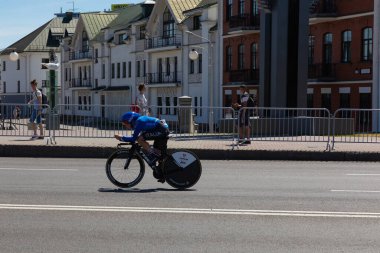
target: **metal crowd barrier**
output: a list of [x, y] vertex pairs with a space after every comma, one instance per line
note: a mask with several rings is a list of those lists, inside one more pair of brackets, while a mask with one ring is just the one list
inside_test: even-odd
[[333, 131], [332, 148], [334, 148], [336, 142], [353, 143], [380, 143], [380, 121], [379, 123], [380, 115], [380, 109], [339, 109], [334, 113], [333, 122]]
[[255, 141], [275, 141], [298, 142], [326, 142], [326, 150], [330, 150], [330, 138], [332, 130], [330, 112], [324, 108], [274, 108], [259, 107], [255, 108], [242, 108], [238, 111], [235, 112], [237, 120], [235, 124], [239, 126], [238, 134], [239, 138], [236, 141], [250, 140]]
[[[32, 136], [33, 132], [31, 129], [28, 129], [29, 122], [32, 112], [34, 105], [30, 104], [3, 103], [2, 103], [0, 106], [0, 136]], [[42, 116], [42, 123], [44, 127], [44, 136], [50, 139], [51, 135], [50, 122], [51, 111], [49, 105], [43, 105]], [[37, 129], [37, 130], [39, 134], [39, 129]]]

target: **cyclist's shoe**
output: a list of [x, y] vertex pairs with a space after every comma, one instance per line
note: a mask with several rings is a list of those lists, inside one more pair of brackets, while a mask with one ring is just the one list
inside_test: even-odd
[[159, 179], [156, 181], [163, 183], [165, 182], [165, 179], [162, 173], [163, 172], [161, 172], [158, 170], [154, 170], [153, 172], [153, 176], [157, 179]]

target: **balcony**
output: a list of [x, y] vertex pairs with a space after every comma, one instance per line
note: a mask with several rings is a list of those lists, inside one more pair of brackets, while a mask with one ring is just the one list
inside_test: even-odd
[[321, 18], [336, 17], [337, 15], [337, 9], [336, 0], [320, 0], [318, 1], [313, 1], [312, 6], [311, 4], [310, 10], [311, 18]]
[[260, 17], [259, 15], [245, 14], [238, 14], [240, 15], [230, 17], [229, 26], [229, 32], [240, 31], [245, 30], [243, 31], [254, 30], [259, 30], [260, 28]]
[[167, 86], [173, 86], [173, 84], [176, 84], [176, 85], [181, 83], [181, 73], [179, 72], [171, 72], [169, 73], [164, 72], [160, 73], [147, 73], [147, 76], [145, 77], [145, 81], [148, 85], [151, 84], [172, 84]]
[[72, 80], [71, 78], [70, 87], [73, 88], [91, 88], [92, 86], [92, 81], [91, 79], [87, 79], [73, 78]]
[[180, 38], [174, 37], [157, 37], [153, 38], [150, 38], [145, 40], [145, 49], [154, 49], [166, 47], [174, 47], [179, 48], [182, 44], [182, 42]]
[[233, 70], [229, 71], [229, 81], [232, 82], [243, 82], [253, 84], [258, 84], [259, 80], [259, 69], [245, 69], [241, 70]]
[[88, 59], [92, 59], [93, 57], [92, 52], [90, 51], [80, 51], [76, 52], [70, 52], [69, 59], [70, 60], [77, 60]]
[[314, 79], [318, 81], [335, 81], [336, 79], [336, 64], [313, 64], [308, 66], [308, 78], [310, 79]]

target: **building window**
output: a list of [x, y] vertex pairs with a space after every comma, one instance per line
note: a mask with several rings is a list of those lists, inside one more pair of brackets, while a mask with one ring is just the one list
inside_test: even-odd
[[170, 38], [175, 36], [175, 31], [174, 27], [175, 25], [175, 21], [173, 17], [168, 8], [167, 7], [163, 15], [163, 37], [166, 38]]
[[372, 60], [372, 56], [373, 38], [372, 27], [367, 27], [362, 30], [362, 60], [364, 61], [368, 61]]
[[144, 25], [145, 26], [140, 26], [140, 32], [139, 39], [141, 40], [146, 38], [146, 26]]
[[231, 46], [228, 46], [226, 49], [226, 71], [230, 71], [232, 68], [232, 50]]
[[123, 62], [122, 67], [122, 77], [125, 78], [126, 78], [127, 72], [126, 62]]
[[198, 115], [198, 97], [194, 97], [194, 113], [197, 117]]
[[6, 61], [3, 61], [3, 65], [2, 63], [3, 68], [2, 71], [6, 71]]
[[340, 108], [350, 108], [350, 93], [340, 93]]
[[20, 59], [18, 59], [17, 62], [17, 70], [20, 70]]
[[238, 68], [239, 70], [243, 70], [244, 68], [244, 45], [242, 44], [241, 43], [238, 47]]
[[166, 115], [170, 115], [170, 97], [165, 97], [165, 102], [166, 108], [165, 109]]
[[259, 10], [257, 0], [252, 0], [252, 15], [255, 16], [259, 15]]
[[331, 93], [322, 93], [321, 96], [321, 107], [324, 108], [329, 109], [327, 110], [331, 111]]
[[84, 110], [87, 110], [87, 97], [85, 96], [83, 96], [83, 98]]
[[162, 97], [157, 97], [157, 112], [159, 118], [161, 114], [162, 116]]
[[315, 45], [315, 36], [311, 35], [309, 35], [308, 50], [308, 64], [311, 65], [314, 63], [314, 59]]
[[17, 81], [17, 93], [20, 93], [21, 92], [21, 88], [20, 81]]
[[[40, 61], [43, 63], [49, 63], [49, 58], [44, 58]], [[41, 69], [49, 69], [43, 65], [41, 65]]]
[[227, 0], [226, 11], [226, 20], [229, 21], [232, 16], [233, 10], [233, 0]]
[[177, 97], [173, 97], [173, 101], [174, 111], [174, 115], [177, 115], [177, 111], [178, 99]]
[[194, 16], [193, 19], [193, 30], [199, 30], [201, 28], [201, 24], [200, 20], [201, 16], [197, 15], [199, 16]]
[[332, 44], [333, 38], [332, 33], [328, 33], [324, 35], [323, 48], [323, 63], [326, 64], [331, 64], [332, 62]]
[[68, 79], [68, 68], [65, 68], [65, 78], [64, 76], [65, 79], [63, 80], [67, 81]]
[[190, 60], [190, 64], [189, 69], [190, 67], [189, 72], [190, 74], [194, 74], [194, 65], [195, 65], [193, 60]]
[[144, 60], [143, 63], [143, 76], [146, 77], [146, 60]]
[[136, 68], [136, 77], [140, 77], [140, 72], [141, 66], [140, 65], [140, 61], [137, 61], [136, 65], [137, 63]]
[[132, 64], [129, 60], [128, 65], [128, 77], [131, 78], [132, 74]]
[[111, 78], [114, 79], [115, 77], [115, 65], [113, 62], [112, 64], [111, 67], [112, 65], [111, 70]]
[[352, 32], [349, 30], [342, 32], [342, 62], [345, 63], [351, 62], [351, 48], [352, 36]]
[[105, 65], [103, 62], [102, 67], [102, 79], [105, 79]]
[[82, 98], [80, 95], [78, 98], [78, 110], [82, 110]]
[[257, 58], [258, 52], [258, 44], [256, 43], [252, 43], [251, 46], [251, 69], [256, 70], [258, 66], [258, 56]]
[[307, 97], [307, 108], [313, 108], [314, 106], [314, 95], [313, 93], [309, 94], [308, 92]]
[[119, 63], [117, 63], [117, 78], [120, 78], [121, 70], [121, 64]]
[[86, 31], [83, 31], [82, 34], [82, 52], [88, 52], [89, 50], [89, 41]]
[[95, 59], [97, 62], [98, 54], [98, 49], [95, 49]]
[[89, 110], [91, 110], [91, 105], [92, 101], [91, 100], [91, 96], [88, 96], [88, 102]]
[[170, 76], [170, 70], [171, 72], [170, 65], [170, 58], [167, 57], [165, 60], [166, 66], [166, 75], [169, 76]]
[[202, 73], [202, 54], [199, 54], [198, 57], [198, 73]]
[[245, 12], [245, 0], [239, 0], [239, 16], [243, 15]]

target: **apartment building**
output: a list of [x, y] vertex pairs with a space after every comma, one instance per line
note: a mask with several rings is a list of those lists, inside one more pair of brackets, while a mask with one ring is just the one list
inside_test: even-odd
[[[371, 108], [372, 76], [373, 18], [373, 0], [354, 1], [325, 0], [310, 1], [309, 39], [308, 60], [309, 66], [308, 70], [307, 97], [307, 107], [328, 107], [332, 112], [340, 108]], [[251, 93], [259, 93], [259, 69], [260, 11], [260, 4], [266, 1], [250, 0], [225, 0], [223, 6], [223, 105], [228, 106], [238, 98], [240, 84], [246, 84], [249, 88]]]

